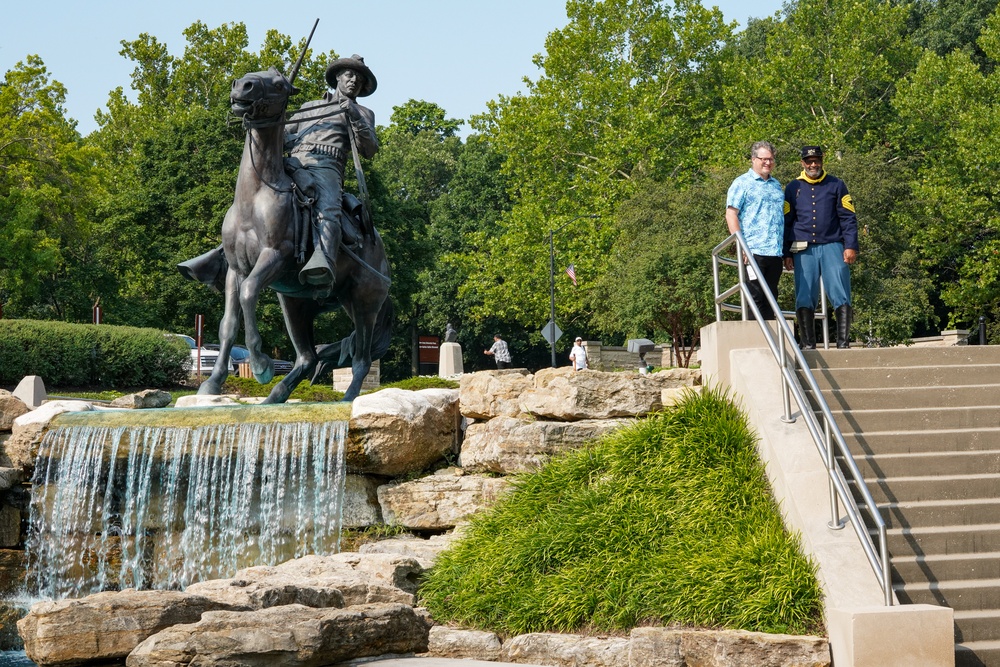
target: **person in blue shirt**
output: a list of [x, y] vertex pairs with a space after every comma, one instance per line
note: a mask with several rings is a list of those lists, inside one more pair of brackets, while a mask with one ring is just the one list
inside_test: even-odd
[[785, 189], [785, 212], [783, 253], [786, 268], [794, 271], [796, 299], [796, 315], [800, 331], [800, 348], [816, 349], [815, 312], [818, 306], [821, 276], [836, 315], [837, 329], [837, 348], [846, 349], [850, 347], [850, 327], [853, 316], [851, 302], [850, 265], [856, 261], [859, 249], [857, 222], [853, 201], [843, 181], [825, 172], [822, 146], [804, 146], [801, 151], [802, 173]]
[[763, 276], [751, 276], [747, 287], [764, 320], [775, 319], [775, 314], [766, 299], [760, 281], [762, 277], [773, 297], [777, 298], [778, 284], [783, 270], [782, 249], [784, 222], [783, 214], [784, 194], [781, 184], [771, 173], [775, 165], [775, 148], [769, 141], [757, 141], [751, 148], [751, 165], [749, 170], [734, 180], [727, 193], [726, 223], [730, 234], [741, 230], [748, 246]]

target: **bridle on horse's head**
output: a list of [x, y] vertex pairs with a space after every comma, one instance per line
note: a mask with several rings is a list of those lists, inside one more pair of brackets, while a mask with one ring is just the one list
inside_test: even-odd
[[[245, 129], [267, 127], [285, 123], [284, 116], [290, 96], [298, 92], [285, 76], [272, 67], [268, 71], [270, 77], [263, 76], [259, 73], [249, 74], [233, 82], [234, 92], [231, 97], [232, 106], [239, 104], [246, 111], [238, 112], [230, 111], [232, 118], [241, 121]], [[239, 82], [251, 82], [251, 88], [259, 88], [263, 93], [256, 99], [252, 100], [235, 98], [235, 87]]]

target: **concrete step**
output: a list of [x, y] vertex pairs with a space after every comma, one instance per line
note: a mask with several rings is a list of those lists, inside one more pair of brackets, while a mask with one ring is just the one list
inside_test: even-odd
[[[1000, 450], [907, 453], [868, 455], [858, 455], [852, 452], [854, 460], [865, 479], [922, 475], [956, 475], [974, 471], [981, 473], [1000, 474]], [[996, 493], [1000, 497], [1000, 488]]]
[[917, 582], [910, 584], [895, 584], [893, 588], [900, 602], [906, 604], [926, 604], [951, 607], [956, 610], [975, 610], [1000, 608], [1000, 579], [977, 579], [975, 580], [950, 580], [938, 582]]
[[[915, 387], [875, 388], [852, 388], [823, 390], [822, 394], [831, 410], [915, 409], [923, 408], [1000, 406], [1000, 384], [981, 384], [979, 385], [949, 385], [934, 387], [919, 386]], [[819, 407], [811, 391], [807, 395], [814, 407]]]
[[851, 410], [850, 412], [831, 410], [834, 419], [843, 432], [860, 432], [879, 431], [990, 428], [1000, 427], [1000, 410], [995, 406], [949, 407], [932, 408]]
[[931, 365], [926, 366], [871, 368], [821, 368], [813, 369], [813, 376], [821, 390], [830, 389], [865, 389], [911, 387], [937, 387], [951, 385], [986, 385], [996, 383], [1000, 377], [1000, 364], [971, 364], [959, 367]]
[[915, 430], [852, 432], [844, 430], [843, 435], [846, 443], [855, 457], [873, 454], [922, 453], [932, 452], [937, 453], [982, 450], [1000, 450], [1000, 428], [970, 428], [966, 429], [942, 429], [930, 431]]
[[[980, 554], [1000, 552], [1000, 524], [982, 524], [973, 526], [943, 526], [887, 529], [888, 550], [892, 558], [906, 558], [916, 556], [936, 556], [950, 554]], [[873, 539], [877, 543], [877, 535], [873, 535]]]
[[[940, 476], [931, 475], [887, 478], [868, 482], [867, 486], [872, 497], [876, 503], [904, 503], [922, 501], [985, 499], [995, 498], [1000, 492], [1000, 474], [975, 474]], [[849, 486], [853, 487], [854, 481], [849, 481]], [[860, 497], [855, 493], [855, 499]]]
[[[892, 556], [891, 560], [894, 581], [898, 583], [913, 583], [919, 581], [939, 581], [970, 579], [1000, 579], [1000, 552], [986, 552], [984, 553], [965, 553], [922, 555]], [[1000, 639], [1000, 623], [996, 628]]]
[[1000, 640], [1000, 609], [986, 609], [982, 610], [963, 610], [954, 612], [954, 618], [956, 630], [956, 642], [969, 642], [992, 641]]
[[964, 642], [956, 645], [956, 667], [995, 667], [1000, 665], [1000, 641], [982, 641], [980, 642]]
[[[934, 501], [882, 503], [877, 505], [879, 513], [888, 528], [920, 528], [953, 525], [967, 526], [1000, 523], [1000, 499], [984, 499], [938, 500]], [[858, 507], [868, 509], [863, 504]]]
[[805, 351], [804, 355], [810, 368], [872, 368], [930, 366], [1000, 364], [1000, 346], [951, 346], [953, 347], [887, 348], [853, 348], [849, 350], [825, 350]]

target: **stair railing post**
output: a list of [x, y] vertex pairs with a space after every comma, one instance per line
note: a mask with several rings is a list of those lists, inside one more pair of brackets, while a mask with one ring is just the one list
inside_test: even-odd
[[722, 322], [722, 309], [721, 304], [718, 299], [721, 292], [720, 281], [719, 258], [713, 253], [713, 278], [715, 302], [716, 322]]
[[830, 345], [829, 328], [829, 313], [828, 302], [826, 297], [825, 282], [821, 276], [820, 285], [820, 303], [823, 334], [823, 345], [824, 349], [829, 349]]
[[833, 445], [829, 419], [824, 418], [824, 434], [826, 450], [826, 462], [828, 469], [828, 476], [830, 492], [831, 519], [827, 527], [833, 530], [840, 530], [844, 528], [845, 522], [840, 520], [839, 501], [833, 476], [837, 474], [835, 453]]
[[[791, 414], [791, 392], [787, 373], [788, 363], [786, 348], [786, 339], [784, 333], [784, 328], [778, 320], [775, 320], [778, 324], [777, 328], [778, 332], [778, 345], [780, 352], [780, 358], [779, 362], [781, 370], [783, 409], [783, 414], [781, 421], [785, 423], [794, 423], [795, 421]], [[778, 315], [784, 316], [779, 311]]]
[[742, 261], [742, 249], [738, 242], [736, 247], [738, 274], [738, 279], [741, 286], [740, 292], [741, 310], [741, 321], [748, 321], [748, 311], [746, 301], [745, 293], [747, 282], [746, 264]]

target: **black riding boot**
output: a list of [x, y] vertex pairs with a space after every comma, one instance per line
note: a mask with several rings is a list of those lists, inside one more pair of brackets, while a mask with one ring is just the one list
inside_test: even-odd
[[315, 248], [310, 258], [300, 271], [299, 276], [300, 283], [306, 284], [332, 286], [335, 281], [336, 262], [341, 238], [341, 231], [339, 223], [332, 223], [321, 218], [318, 220], [319, 228], [316, 238]]
[[852, 306], [844, 304], [836, 309], [837, 331], [837, 349], [849, 349], [850, 345], [850, 328], [853, 315]]
[[220, 292], [224, 292], [225, 288], [226, 270], [228, 266], [222, 245], [199, 256], [185, 261], [177, 265], [178, 270], [185, 278], [203, 283]]
[[799, 328], [800, 349], [804, 350], [815, 350], [816, 348], [815, 313], [813, 309], [803, 307], [796, 310], [797, 321]]

